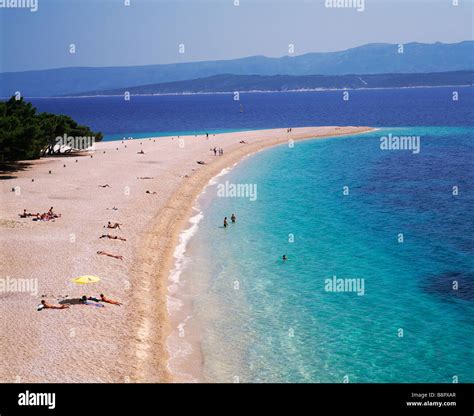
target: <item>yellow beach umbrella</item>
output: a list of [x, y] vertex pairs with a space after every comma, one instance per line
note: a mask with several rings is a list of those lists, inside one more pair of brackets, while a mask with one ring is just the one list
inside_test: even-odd
[[71, 281], [77, 284], [83, 284], [96, 283], [100, 281], [100, 278], [96, 276], [88, 275], [83, 275], [85, 276], [81, 276], [74, 279]]

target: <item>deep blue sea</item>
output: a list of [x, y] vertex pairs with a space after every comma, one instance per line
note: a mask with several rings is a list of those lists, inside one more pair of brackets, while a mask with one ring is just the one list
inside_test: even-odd
[[[119, 98], [45, 99], [33, 100], [40, 110], [64, 113], [105, 133], [108, 139], [155, 134], [188, 133], [315, 125], [369, 125], [382, 129], [358, 136], [297, 142], [293, 148], [283, 145], [253, 155], [214, 180], [196, 202], [196, 214], [184, 235], [171, 287], [177, 290], [170, 304], [176, 329], [167, 343], [172, 353], [171, 368], [185, 380], [187, 376], [204, 381], [247, 382], [474, 382], [474, 96], [472, 88], [459, 88], [459, 101], [452, 101], [452, 88], [352, 91], [346, 103], [339, 92], [243, 94], [239, 103], [230, 95], [134, 97], [128, 103]], [[420, 153], [405, 150], [381, 150], [379, 137], [389, 135], [420, 136]], [[218, 191], [224, 183], [254, 186], [256, 198], [223, 196]], [[363, 282], [363, 292], [328, 290], [328, 280]], [[236, 213], [237, 222], [224, 229], [222, 219]]]
[[[120, 139], [124, 137], [146, 137], [151, 135], [161, 135], [210, 132], [219, 132], [240, 130], [328, 125], [357, 125], [401, 127], [410, 126], [469, 126], [473, 124], [474, 114], [474, 88], [470, 87], [455, 88], [441, 88], [361, 90], [349, 91], [349, 101], [343, 101], [343, 91], [268, 93], [240, 93], [240, 101], [234, 101], [233, 94], [174, 96], [132, 96], [129, 102], [120, 97], [31, 99], [38, 110], [70, 115], [76, 120], [104, 133], [107, 139]], [[453, 90], [459, 92], [459, 101], [452, 101]], [[240, 113], [240, 104], [244, 111]]]

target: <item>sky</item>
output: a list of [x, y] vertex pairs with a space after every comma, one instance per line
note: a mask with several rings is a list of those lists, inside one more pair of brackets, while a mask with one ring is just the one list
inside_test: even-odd
[[[338, 51], [365, 44], [377, 42], [396, 43], [420, 42], [429, 43], [438, 42], [451, 43], [473, 39], [474, 0], [344, 0], [348, 2], [364, 2], [363, 12], [353, 8], [325, 8], [326, 0], [38, 0], [38, 9], [35, 13], [27, 9], [1, 7], [2, 3], [11, 0], [0, 0], [0, 72], [82, 66], [125, 66], [226, 59], [257, 55], [276, 57], [288, 55], [290, 44], [294, 45], [294, 55], [316, 52]], [[70, 44], [75, 44], [75, 54], [70, 53]], [[180, 45], [184, 45], [184, 53], [180, 53]]]

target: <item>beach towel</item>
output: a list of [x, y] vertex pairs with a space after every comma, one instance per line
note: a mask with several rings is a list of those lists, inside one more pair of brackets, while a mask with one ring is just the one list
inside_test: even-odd
[[93, 303], [88, 301], [83, 303], [85, 305], [99, 307], [105, 307], [105, 305], [98, 303]]

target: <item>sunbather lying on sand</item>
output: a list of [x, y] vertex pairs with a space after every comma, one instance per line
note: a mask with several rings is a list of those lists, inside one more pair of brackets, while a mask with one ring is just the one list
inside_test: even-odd
[[106, 187], [110, 187], [110, 185], [108, 184], [104, 184], [106, 185], [99, 185], [99, 187], [106, 188]]
[[35, 214], [29, 213], [26, 212], [26, 210], [25, 208], [22, 214], [19, 214], [20, 218], [25, 218], [33, 216], [35, 216]]
[[37, 213], [36, 215], [32, 215], [32, 216], [36, 217], [32, 219], [35, 221], [47, 221], [62, 217], [61, 216], [61, 214], [57, 214], [53, 212], [53, 207], [51, 207], [49, 211], [46, 213], [41, 214]]
[[197, 161], [196, 163], [203, 165], [207, 164], [203, 161]]
[[153, 177], [137, 177], [137, 179], [153, 179]]
[[60, 305], [52, 304], [49, 303], [44, 300], [41, 300], [41, 304], [42, 304], [44, 309], [65, 309], [69, 308], [69, 305], [64, 304]]
[[[85, 296], [82, 296], [80, 300], [80, 303], [83, 305], [99, 307], [105, 307], [105, 305], [103, 305], [96, 302], [100, 301], [97, 299]], [[95, 303], [91, 302], [88, 301], [90, 300], [94, 300]]]
[[137, 152], [137, 154], [145, 154], [145, 153], [142, 149], [141, 151]]
[[97, 251], [97, 254], [102, 255], [103, 255], [118, 259], [123, 260], [123, 256], [119, 255], [116, 255], [102, 251]]
[[116, 223], [113, 224], [109, 221], [107, 224], [107, 228], [112, 229], [121, 229], [120, 226], [122, 224]]
[[103, 302], [120, 306], [122, 305], [122, 303], [111, 299], [106, 297], [102, 294], [100, 294], [100, 297], [102, 301]]
[[157, 194], [157, 192], [155, 191], [151, 192], [148, 190], [146, 190], [146, 193], [149, 194]]
[[39, 214], [38, 212], [36, 215], [36, 219], [35, 217], [34, 220], [39, 221], [49, 221], [50, 219], [50, 218], [47, 213]]
[[89, 296], [84, 295], [83, 297], [82, 295], [81, 301], [84, 300], [90, 300], [96, 302], [100, 302], [101, 300], [95, 297]]
[[100, 239], [105, 238], [117, 240], [126, 241], [126, 239], [118, 236], [115, 236], [107, 234], [103, 234], [100, 238], [99, 236]]

